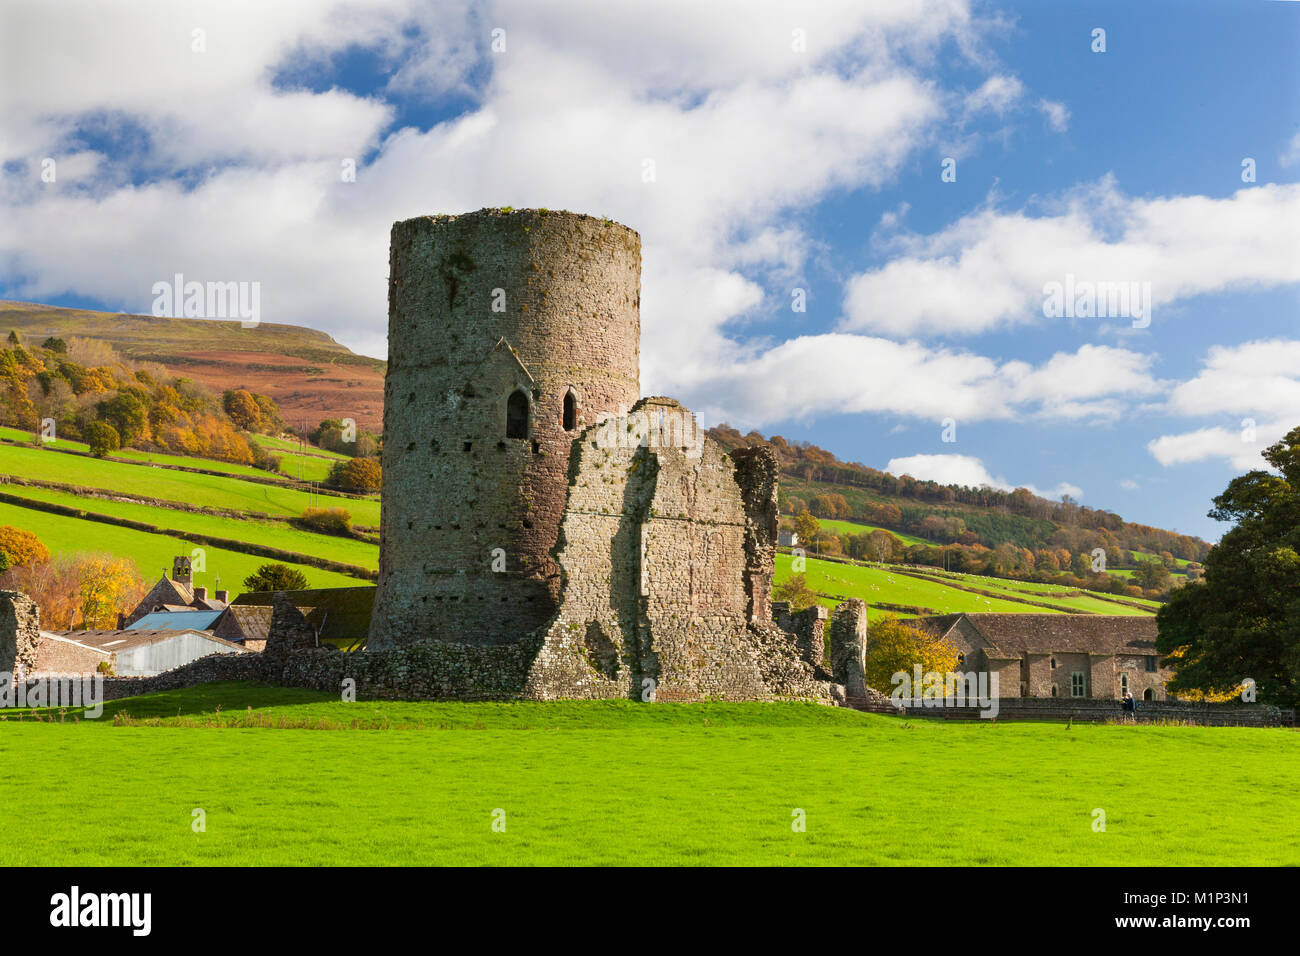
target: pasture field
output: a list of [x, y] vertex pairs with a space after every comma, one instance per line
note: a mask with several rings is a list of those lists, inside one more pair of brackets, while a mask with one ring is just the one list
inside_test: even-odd
[[[628, 701], [517, 703], [344, 702], [322, 693], [231, 682], [113, 702], [99, 721], [5, 716], [0, 725], [0, 762], [27, 771], [0, 776], [0, 807], [23, 824], [24, 837], [0, 845], [0, 865], [830, 865], [1294, 865], [1300, 863], [1300, 736], [1291, 730], [903, 719], [806, 704], [642, 704]], [[130, 767], [130, 773], [87, 773], [86, 767]], [[1097, 809], [1105, 812], [1105, 832], [1092, 829]], [[204, 832], [192, 829], [196, 809], [204, 814]]]
[[[277, 454], [294, 453], [299, 452], [299, 444], [295, 441], [265, 435], [255, 434], [250, 436], [253, 441], [270, 451]], [[333, 461], [348, 460], [349, 456], [321, 448], [308, 445], [304, 455], [325, 458]]]
[[232, 477], [199, 474], [60, 453], [38, 448], [0, 444], [0, 474], [58, 482], [102, 490], [125, 492], [207, 507], [294, 517], [310, 506], [347, 508], [358, 525], [377, 527], [379, 523], [379, 498], [352, 499], [324, 494], [312, 494], [287, 485], [253, 483]]
[[[104, 460], [111, 461], [115, 459], [129, 461], [150, 463], [216, 471], [231, 475], [258, 478], [279, 478], [288, 476], [244, 465], [205, 458], [142, 451], [130, 448], [116, 450]], [[0, 436], [17, 442], [23, 442], [56, 453], [61, 449], [88, 453], [89, 447], [86, 443], [62, 438], [45, 446], [36, 446], [32, 442], [32, 433], [0, 426]]]
[[[87, 520], [50, 514], [0, 502], [0, 523], [32, 531], [54, 554], [84, 552], [106, 553], [133, 559], [146, 581], [152, 585], [166, 569], [171, 570], [173, 556], [191, 554], [196, 547], [204, 547], [205, 569], [194, 573], [194, 584], [208, 587], [210, 594], [220, 585], [234, 596], [241, 592], [244, 578], [256, 572], [257, 568], [274, 559], [194, 543], [180, 538], [135, 530]], [[285, 562], [303, 572], [311, 587], [342, 587], [364, 585], [368, 582], [346, 575], [309, 566]], [[224, 537], [238, 539], [241, 522], [225, 521], [228, 532]], [[172, 512], [180, 518], [195, 517], [181, 512]]]
[[836, 534], [845, 535], [868, 534], [877, 530], [883, 530], [893, 535], [907, 545], [917, 545], [934, 546], [940, 543], [890, 529], [844, 520], [818, 518], [819, 526], [823, 529]]
[[84, 511], [149, 523], [160, 527], [250, 543], [328, 559], [374, 570], [378, 568], [378, 545], [361, 540], [305, 531], [281, 521], [230, 518], [187, 512], [131, 502], [81, 497], [71, 493], [40, 488], [10, 486], [9, 493], [32, 499], [78, 508]]
[[[880, 603], [932, 608], [938, 613], [976, 612], [1142, 614], [1141, 610], [1087, 594], [1073, 597], [1031, 593], [1032, 587], [1046, 590], [1049, 586], [971, 575], [948, 575], [955, 583], [1000, 593], [1004, 596], [978, 594], [935, 580], [917, 578], [886, 566], [849, 564], [806, 558], [806, 576], [807, 586], [820, 594], [837, 595], [838, 599], [861, 598], [867, 602], [869, 619], [875, 621], [893, 612], [877, 607]], [[775, 581], [780, 584], [791, 576], [792, 557], [788, 554], [777, 553]], [[1023, 598], [1055, 605], [1052, 609], [1014, 600]], [[831, 610], [837, 602], [835, 598], [820, 597], [819, 602]], [[1145, 602], [1154, 612], [1155, 602]], [[931, 569], [915, 569], [927, 574]], [[900, 617], [915, 616], [899, 612]]]

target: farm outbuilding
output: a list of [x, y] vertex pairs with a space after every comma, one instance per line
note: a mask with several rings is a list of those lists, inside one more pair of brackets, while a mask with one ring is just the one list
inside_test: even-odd
[[102, 662], [116, 676], [146, 677], [156, 675], [213, 654], [242, 653], [244, 648], [201, 631], [187, 629], [183, 630], [107, 630], [54, 632], [42, 631], [36, 671], [54, 673], [90, 673], [99, 669]]

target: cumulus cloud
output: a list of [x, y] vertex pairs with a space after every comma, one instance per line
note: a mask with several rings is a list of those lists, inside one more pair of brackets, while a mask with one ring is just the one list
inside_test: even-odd
[[[261, 281], [263, 320], [313, 325], [373, 354], [384, 354], [387, 234], [394, 219], [502, 205], [568, 208], [616, 218], [640, 230], [643, 240], [644, 380], [649, 388], [680, 391], [745, 351], [722, 327], [762, 303], [761, 282], [796, 275], [811, 248], [798, 219], [832, 190], [880, 187], [928, 140], [949, 106], [927, 75], [937, 44], [955, 39], [959, 50], [976, 48], [980, 29], [964, 0], [801, 3], [785, 2], [699, 4], [682, 0], [594, 5], [568, 0], [542, 6], [517, 0], [475, 5], [337, 1], [330, 3], [139, 4], [113, 11], [85, 2], [58, 19], [19, 4], [18, 23], [30, 38], [0, 68], [25, 82], [0, 84], [7, 119], [5, 155], [27, 169], [0, 182], [0, 274], [25, 299], [80, 294], [126, 310], [147, 310], [153, 283], [178, 272], [200, 279]], [[376, 51], [394, 71], [388, 88], [426, 97], [469, 95], [471, 106], [428, 129], [391, 127], [395, 108], [382, 96], [313, 89], [302, 78], [355, 46]], [[33, 158], [67, 147], [80, 123], [102, 114], [139, 133], [131, 163], [115, 154], [97, 166], [100, 178], [39, 182]], [[190, 49], [195, 25], [205, 30], [206, 53]], [[339, 167], [356, 159], [356, 182], [344, 182]], [[18, 88], [48, 90], [36, 104]], [[490, 49], [497, 29], [505, 49]]]
[[1268, 467], [1259, 454], [1300, 423], [1300, 341], [1275, 339], [1248, 342], [1233, 346], [1214, 346], [1206, 355], [1200, 372], [1193, 379], [1177, 384], [1170, 392], [1166, 407], [1174, 415], [1236, 419], [1229, 425], [1216, 425], [1179, 433], [1162, 435], [1148, 443], [1148, 451], [1164, 466], [1219, 459], [1240, 470]]
[[1053, 489], [1041, 490], [1029, 484], [1013, 485], [1001, 478], [993, 476], [980, 458], [958, 454], [920, 454], [891, 459], [884, 470], [895, 475], [909, 475], [920, 480], [930, 480], [943, 484], [953, 484], [976, 488], [987, 487], [1008, 491], [1020, 486], [1041, 497], [1052, 499], [1067, 495], [1077, 500], [1082, 499], [1082, 490], [1077, 486], [1064, 481]]
[[913, 419], [939, 421], [950, 416], [960, 422], [988, 420], [1114, 418], [1137, 397], [1150, 395], [1164, 387], [1150, 372], [1151, 356], [1116, 348], [1086, 345], [1071, 353], [1059, 352], [1037, 366], [1018, 360], [1002, 362], [966, 350], [930, 347], [917, 341], [897, 342], [882, 338], [843, 333], [795, 337], [714, 373], [699, 383], [711, 401], [699, 410], [709, 420], [726, 420], [745, 428], [793, 418], [808, 418], [821, 413], [881, 412]]
[[844, 329], [900, 334], [973, 334], [1001, 327], [1068, 321], [1044, 316], [1044, 286], [1052, 281], [1149, 283], [1155, 323], [1161, 322], [1159, 307], [1193, 296], [1241, 288], [1262, 288], [1300, 282], [1300, 184], [1247, 187], [1230, 197], [1182, 196], [1152, 199], [1127, 197], [1110, 177], [1060, 200], [1059, 208], [1039, 216], [984, 207], [934, 234], [899, 236], [894, 240], [898, 255], [883, 266], [855, 276], [846, 286]]

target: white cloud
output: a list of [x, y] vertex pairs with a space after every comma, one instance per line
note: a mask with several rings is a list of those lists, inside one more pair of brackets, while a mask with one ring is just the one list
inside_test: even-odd
[[1002, 116], [1020, 100], [1024, 93], [1024, 85], [1016, 76], [998, 74], [989, 78], [976, 90], [967, 95], [965, 99], [965, 108], [968, 113], [975, 114], [986, 111]]
[[1000, 327], [1068, 321], [1044, 317], [1044, 285], [1074, 276], [1080, 282], [1150, 282], [1155, 325], [1161, 322], [1160, 307], [1192, 296], [1240, 288], [1261, 288], [1300, 282], [1300, 184], [1247, 187], [1226, 200], [1193, 195], [1153, 199], [1127, 198], [1108, 179], [1064, 198], [1059, 210], [1040, 216], [986, 208], [965, 217], [936, 234], [897, 237], [895, 243], [900, 255], [881, 267], [853, 277], [847, 288], [843, 328], [899, 334], [972, 334]]
[[919, 454], [891, 459], [884, 470], [889, 473], [898, 476], [906, 474], [920, 480], [930, 480], [943, 484], [955, 484], [974, 488], [989, 487], [1007, 491], [1021, 486], [1041, 497], [1054, 499], [1069, 495], [1076, 500], [1082, 499], [1082, 491], [1078, 486], [1063, 481], [1055, 489], [1041, 490], [1030, 484], [1012, 485], [1002, 478], [993, 476], [980, 458], [958, 454]]
[[1295, 165], [1300, 162], [1300, 132], [1297, 132], [1290, 140], [1279, 157], [1279, 164], [1288, 168]]
[[1225, 461], [1235, 470], [1268, 469], [1268, 465], [1260, 455], [1263, 450], [1281, 438], [1290, 428], [1295, 426], [1294, 420], [1289, 425], [1285, 422], [1273, 422], [1258, 424], [1252, 430], [1209, 427], [1173, 435], [1163, 435], [1147, 444], [1148, 449], [1161, 465], [1168, 466], [1218, 459]]
[[1061, 102], [1041, 98], [1037, 104], [1040, 111], [1044, 114], [1051, 129], [1059, 133], [1067, 132], [1070, 113], [1067, 107]]
[[1272, 340], [1251, 341], [1234, 346], [1213, 346], [1205, 356], [1202, 369], [1195, 377], [1172, 388], [1165, 410], [1176, 415], [1235, 419], [1230, 426], [1214, 425], [1180, 433], [1162, 435], [1148, 443], [1148, 450], [1162, 465], [1169, 466], [1219, 458], [1238, 470], [1268, 468], [1259, 453], [1300, 423], [1300, 340]]
[[1141, 487], [1138, 482], [1132, 479], [1124, 479], [1119, 482], [1120, 487], [1126, 490], [1137, 490]]
[[1112, 418], [1131, 405], [1131, 399], [1153, 393], [1162, 386], [1148, 372], [1152, 357], [1121, 349], [1087, 345], [1072, 353], [1057, 353], [1038, 366], [1016, 360], [1002, 363], [972, 352], [844, 333], [796, 337], [718, 370], [698, 384], [713, 400], [699, 410], [706, 420], [726, 420], [745, 428], [825, 413], [877, 412], [936, 422], [951, 416], [959, 422], [1033, 417], [1051, 419]]
[[[745, 352], [722, 327], [762, 303], [763, 288], [749, 276], [783, 277], [801, 270], [811, 245], [798, 220], [831, 190], [883, 186], [931, 136], [949, 106], [925, 72], [939, 43], [952, 40], [965, 52], [978, 47], [979, 29], [963, 0], [824, 3], [651, 2], [596, 5], [570, 0], [544, 5], [512, 0], [485, 5], [429, 5], [410, 0], [336, 3], [133, 5], [117, 11], [87, 2], [56, 19], [31, 4], [18, 8], [30, 38], [0, 69], [34, 79], [22, 88], [49, 90], [37, 99], [2, 83], [10, 154], [29, 159], [57, 147], [65, 130], [104, 110], [140, 126], [139, 157], [106, 156], [100, 181], [41, 184], [34, 174], [0, 180], [0, 272], [28, 299], [76, 292], [126, 310], [147, 310], [152, 283], [180, 271], [197, 278], [259, 280], [264, 321], [311, 324], [373, 354], [384, 354], [387, 235], [396, 218], [504, 205], [566, 208], [614, 217], [643, 233], [643, 266], [643, 381], [650, 389], [680, 391]], [[396, 71], [389, 88], [440, 94], [469, 91], [478, 105], [430, 129], [386, 130], [394, 108], [378, 96], [274, 88], [271, 78], [327, 63], [353, 43], [381, 51]], [[207, 30], [207, 53], [190, 52], [190, 31], [196, 23]], [[340, 182], [340, 161], [362, 157], [354, 184]], [[131, 186], [122, 175], [142, 166], [161, 173]], [[506, 51], [488, 52], [492, 28], [505, 29]], [[655, 160], [656, 182], [640, 180], [645, 158]], [[805, 30], [806, 51], [793, 50], [794, 29]], [[166, 173], [189, 169], [185, 182]]]

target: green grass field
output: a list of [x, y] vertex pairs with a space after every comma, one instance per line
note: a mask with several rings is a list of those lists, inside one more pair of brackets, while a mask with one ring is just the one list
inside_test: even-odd
[[[108, 553], [133, 559], [146, 581], [152, 585], [171, 564], [175, 555], [190, 555], [196, 547], [204, 547], [205, 570], [194, 570], [194, 584], [208, 587], [210, 594], [216, 590], [218, 576], [221, 588], [230, 590], [232, 596], [241, 592], [243, 579], [272, 559], [219, 548], [197, 545], [183, 539], [36, 511], [0, 502], [0, 525], [9, 525], [30, 530], [55, 554], [85, 552]], [[302, 572], [312, 587], [342, 587], [363, 585], [367, 582], [339, 573], [287, 562]], [[225, 525], [231, 531], [225, 537], [238, 538], [239, 522], [226, 521]]]
[[[226, 684], [115, 702], [98, 721], [42, 723], [8, 714], [0, 727], [0, 802], [9, 820], [22, 821], [23, 837], [0, 845], [0, 865], [427, 865], [432, 864], [819, 865], [1294, 865], [1300, 862], [1300, 737], [1288, 730], [907, 720], [804, 704], [479, 703], [342, 702], [310, 691]], [[113, 726], [114, 711], [160, 720], [161, 726]], [[195, 808], [205, 812], [205, 832], [192, 832]], [[1105, 832], [1092, 829], [1097, 809], [1105, 812]], [[277, 729], [279, 723], [348, 729]], [[807, 832], [791, 827], [802, 812]]]
[[285, 516], [299, 515], [307, 506], [343, 507], [350, 511], [356, 524], [378, 527], [379, 522], [379, 502], [377, 498], [351, 499], [311, 494], [293, 487], [253, 483], [230, 477], [197, 474], [58, 453], [38, 448], [0, 445], [0, 473], [111, 491], [121, 491], [201, 506]]
[[854, 535], [868, 533], [878, 530], [884, 530], [893, 535], [907, 545], [920, 545], [933, 546], [938, 543], [915, 536], [892, 530], [845, 520], [818, 518], [818, 523], [821, 528], [832, 533], [842, 535]]
[[[71, 493], [33, 487], [11, 486], [5, 491], [32, 500], [50, 502], [91, 512], [153, 524], [160, 527], [256, 544], [338, 561], [374, 570], [378, 568], [378, 545], [365, 541], [304, 531], [281, 521], [246, 519], [235, 521], [224, 517], [186, 512], [148, 505], [106, 499], [84, 498]], [[39, 522], [43, 516], [34, 512], [30, 521]]]
[[[888, 567], [872, 565], [855, 565], [807, 558], [805, 575], [808, 587], [822, 595], [836, 595], [839, 599], [860, 598], [867, 602], [869, 620], [877, 620], [893, 612], [877, 607], [881, 603], [934, 609], [936, 613], [978, 612], [1140, 614], [1142, 610], [1085, 594], [1074, 597], [1063, 597], [1046, 592], [1050, 586], [971, 575], [949, 575], [954, 582], [996, 593], [984, 595], [949, 586], [941, 581], [923, 579], [894, 571]], [[779, 584], [792, 576], [792, 555], [777, 554], [775, 581]], [[1056, 605], [1056, 610], [1010, 599], [1020, 597]], [[823, 597], [818, 601], [831, 610], [838, 602], [837, 598]], [[938, 576], [944, 574], [933, 569], [915, 569]], [[1144, 602], [1153, 610], [1159, 606], [1152, 602]], [[1038, 588], [1045, 589], [1043, 594], [1031, 593]], [[901, 617], [914, 616], [900, 612]]]

